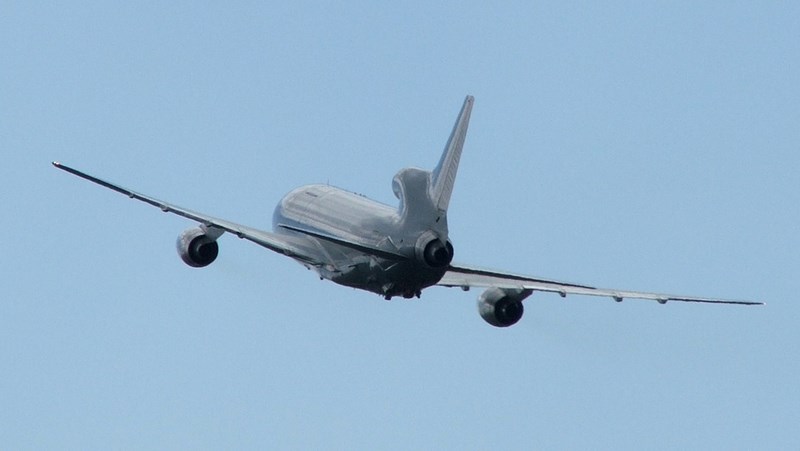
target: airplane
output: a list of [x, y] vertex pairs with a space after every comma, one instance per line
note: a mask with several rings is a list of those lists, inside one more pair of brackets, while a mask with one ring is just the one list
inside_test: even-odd
[[478, 298], [478, 310], [481, 317], [492, 326], [507, 327], [518, 323], [524, 312], [522, 301], [536, 291], [556, 293], [565, 298], [569, 294], [609, 297], [618, 302], [626, 298], [652, 300], [665, 304], [670, 301], [723, 304], [760, 305], [764, 303], [601, 288], [467, 266], [453, 263], [454, 247], [449, 237], [447, 212], [457, 173], [474, 100], [467, 95], [437, 166], [431, 171], [410, 167], [399, 170], [392, 180], [392, 189], [399, 202], [396, 208], [330, 185], [314, 184], [299, 187], [286, 194], [274, 209], [271, 232], [238, 224], [174, 205], [103, 180], [58, 162], [51, 163], [57, 168], [168, 212], [187, 218], [200, 224], [182, 232], [177, 239], [177, 250], [182, 260], [191, 267], [206, 267], [218, 257], [218, 239], [226, 232], [291, 258], [334, 283], [379, 294], [388, 300], [398, 296], [405, 298], [420, 297], [423, 290], [432, 286], [459, 287], [465, 291], [473, 287], [484, 289]]

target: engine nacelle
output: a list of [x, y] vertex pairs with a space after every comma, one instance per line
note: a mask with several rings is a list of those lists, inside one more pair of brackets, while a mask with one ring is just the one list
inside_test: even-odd
[[444, 241], [432, 232], [429, 231], [422, 234], [416, 242], [415, 251], [417, 258], [423, 261], [431, 268], [443, 268], [450, 264], [453, 258], [454, 249], [450, 240]]
[[478, 298], [478, 309], [481, 316], [485, 321], [494, 326], [499, 327], [508, 327], [518, 322], [523, 315], [524, 311], [522, 301], [532, 294], [532, 290], [524, 289], [514, 289], [491, 287], [484, 291]]
[[195, 267], [205, 267], [214, 261], [218, 255], [218, 244], [215, 238], [210, 237], [204, 229], [200, 228], [193, 228], [185, 231], [179, 235], [177, 242], [177, 249], [180, 256], [183, 261], [190, 266]]

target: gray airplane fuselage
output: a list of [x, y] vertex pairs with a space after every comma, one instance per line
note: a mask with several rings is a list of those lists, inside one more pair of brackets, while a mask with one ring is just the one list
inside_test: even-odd
[[[321, 277], [342, 285], [362, 289], [383, 295], [387, 298], [394, 296], [412, 297], [419, 296], [421, 290], [438, 282], [444, 274], [452, 257], [452, 245], [448, 243], [446, 213], [436, 208], [429, 195], [431, 172], [413, 168], [404, 168], [393, 179], [393, 191], [400, 201], [399, 208], [389, 206], [360, 195], [331, 186], [318, 184], [302, 186], [288, 193], [276, 207], [273, 216], [273, 230], [277, 233], [306, 237], [314, 235], [321, 261], [331, 262], [324, 265], [310, 265], [301, 261], [306, 266], [318, 272]], [[436, 253], [427, 247], [442, 242], [449, 255], [440, 254], [442, 261], [430, 263], [425, 250]], [[353, 244], [385, 251], [383, 256], [359, 251]], [[345, 241], [347, 245], [338, 244], [337, 240]]]

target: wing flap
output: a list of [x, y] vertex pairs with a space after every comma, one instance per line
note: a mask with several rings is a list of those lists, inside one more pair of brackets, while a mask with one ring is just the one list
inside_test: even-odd
[[633, 299], [654, 300], [663, 304], [669, 301], [745, 305], [763, 305], [763, 302], [732, 300], [702, 297], [681, 296], [657, 293], [599, 288], [525, 276], [482, 269], [459, 266], [451, 266], [437, 285], [451, 287], [459, 287], [463, 289], [471, 287], [495, 287], [513, 289], [528, 289], [537, 291], [557, 293], [563, 297], [569, 294], [606, 297], [611, 298], [618, 302], [624, 299]]

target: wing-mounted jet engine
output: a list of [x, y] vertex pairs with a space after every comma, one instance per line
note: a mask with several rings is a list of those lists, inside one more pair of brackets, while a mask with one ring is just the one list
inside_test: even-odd
[[490, 287], [481, 294], [478, 299], [478, 309], [481, 316], [485, 321], [491, 325], [498, 327], [507, 327], [516, 324], [521, 318], [524, 312], [522, 301], [532, 294], [533, 290], [518, 288], [508, 288]]
[[182, 260], [188, 265], [194, 267], [204, 267], [209, 265], [217, 258], [219, 250], [217, 239], [223, 232], [216, 229], [203, 226], [188, 229], [181, 233], [177, 240], [177, 250]]

